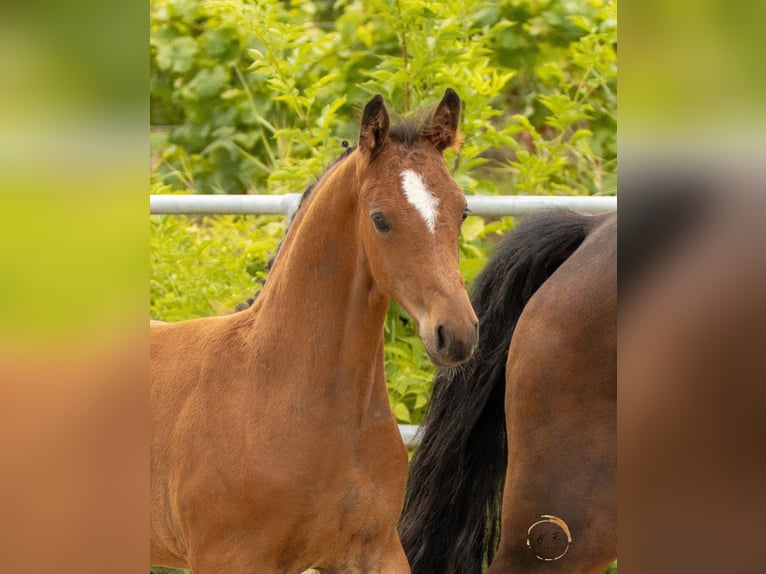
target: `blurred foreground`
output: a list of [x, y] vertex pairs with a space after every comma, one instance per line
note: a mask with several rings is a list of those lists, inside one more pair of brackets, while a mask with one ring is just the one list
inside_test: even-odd
[[766, 507], [766, 460], [762, 455], [766, 424], [766, 241], [764, 176], [751, 166], [714, 168], [680, 163], [671, 173], [621, 177], [619, 256], [620, 295], [618, 373], [620, 564], [623, 572], [757, 572], [766, 561], [766, 548], [760, 541], [764, 532], [760, 511]]

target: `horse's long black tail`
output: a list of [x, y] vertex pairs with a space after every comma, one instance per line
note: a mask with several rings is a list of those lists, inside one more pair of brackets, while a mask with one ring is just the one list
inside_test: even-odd
[[472, 301], [480, 322], [480, 342], [473, 357], [462, 366], [441, 370], [436, 378], [422, 442], [411, 463], [404, 513], [399, 525], [399, 533], [414, 574], [481, 574], [483, 564], [491, 561], [499, 539], [499, 518], [507, 455], [504, 412], [505, 366], [512, 333], [524, 307], [538, 288], [571, 254], [587, 236], [592, 218], [565, 211], [554, 211], [524, 221], [497, 247], [493, 256], [474, 283]]

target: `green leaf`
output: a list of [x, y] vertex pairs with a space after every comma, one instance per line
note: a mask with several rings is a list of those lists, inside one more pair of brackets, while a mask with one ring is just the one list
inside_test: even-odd
[[421, 409], [425, 407], [427, 405], [428, 401], [428, 397], [423, 393], [416, 395], [416, 397], [414, 407], [416, 409]]
[[159, 45], [157, 53], [157, 65], [162, 70], [169, 70], [173, 72], [181, 74], [185, 73], [191, 69], [194, 63], [194, 59], [198, 51], [198, 47], [193, 38], [187, 37], [178, 37], [167, 44]]
[[229, 75], [223, 66], [218, 65], [211, 69], [203, 69], [195, 76], [189, 84], [189, 88], [195, 91], [200, 97], [208, 99], [213, 97], [219, 94], [227, 83], [229, 79]]
[[482, 217], [476, 216], [468, 216], [462, 224], [461, 235], [464, 241], [471, 241], [478, 237], [484, 231], [484, 221]]
[[404, 403], [399, 402], [393, 406], [393, 412], [397, 420], [402, 423], [411, 423], [411, 418], [410, 411]]
[[592, 32], [593, 27], [590, 21], [581, 15], [577, 14], [578, 15], [570, 15], [569, 17], [570, 21], [580, 28], [586, 32]]

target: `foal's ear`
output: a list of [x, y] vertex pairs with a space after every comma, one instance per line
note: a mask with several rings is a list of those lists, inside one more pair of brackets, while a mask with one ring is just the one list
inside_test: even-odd
[[359, 148], [370, 153], [370, 159], [373, 159], [381, 150], [386, 140], [389, 131], [390, 123], [389, 115], [386, 110], [382, 96], [378, 94], [369, 101], [364, 108], [361, 123], [359, 139]]
[[458, 141], [458, 126], [461, 109], [461, 102], [459, 97], [455, 91], [448, 87], [441, 101], [426, 123], [421, 134], [436, 147], [439, 151], [443, 151], [449, 147], [456, 145]]

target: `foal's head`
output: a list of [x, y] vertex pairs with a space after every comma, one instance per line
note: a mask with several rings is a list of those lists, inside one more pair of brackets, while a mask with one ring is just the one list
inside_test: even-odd
[[381, 96], [375, 96], [364, 108], [358, 145], [357, 170], [360, 188], [357, 216], [366, 256], [374, 278], [382, 292], [398, 301], [416, 321], [430, 359], [438, 366], [453, 366], [470, 358], [478, 339], [478, 322], [467, 295], [458, 267], [460, 227], [467, 211], [465, 196], [446, 168], [442, 153], [445, 149], [456, 144], [461, 103], [456, 93], [449, 88], [438, 105], [420, 129], [389, 129], [390, 121]]

